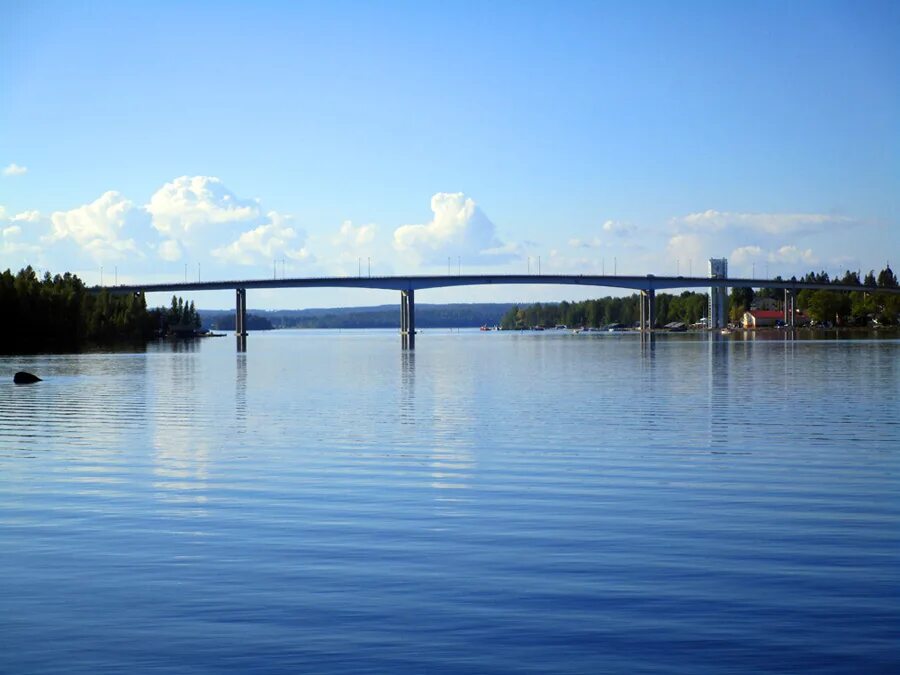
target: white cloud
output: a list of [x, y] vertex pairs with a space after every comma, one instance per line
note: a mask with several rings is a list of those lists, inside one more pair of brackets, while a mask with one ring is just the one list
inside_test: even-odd
[[40, 221], [40, 215], [39, 211], [35, 210], [28, 210], [15, 215], [11, 220], [14, 222], [25, 222], [34, 223]]
[[160, 244], [157, 250], [159, 257], [168, 262], [174, 262], [181, 258], [182, 254], [181, 248], [177, 241], [173, 240], [167, 240]]
[[0, 253], [5, 257], [21, 254], [27, 254], [30, 258], [41, 253], [40, 247], [31, 243], [19, 241], [19, 238], [22, 233], [22, 228], [18, 225], [11, 225], [0, 230]]
[[834, 215], [807, 213], [754, 213], [724, 212], [711, 209], [703, 212], [694, 213], [675, 219], [676, 224], [682, 224], [691, 228], [715, 231], [737, 228], [746, 229], [773, 234], [783, 234], [788, 232], [815, 231], [831, 225], [844, 224], [852, 222], [849, 218]]
[[788, 263], [795, 263], [802, 262], [808, 264], [818, 264], [818, 259], [810, 248], [802, 249], [792, 245], [786, 245], [773, 252], [769, 252], [768, 259], [771, 262]]
[[603, 242], [597, 236], [589, 240], [585, 240], [578, 238], [569, 239], [568, 243], [573, 248], [599, 248], [603, 246]]
[[93, 202], [68, 211], [54, 212], [51, 217], [52, 233], [46, 240], [53, 242], [64, 239], [71, 239], [97, 260], [117, 258], [128, 252], [138, 252], [134, 239], [121, 237], [126, 227], [146, 224], [146, 213], [116, 191], [108, 191]]
[[272, 211], [267, 214], [269, 222], [243, 233], [234, 241], [227, 245], [213, 250], [211, 255], [223, 261], [247, 265], [266, 263], [278, 258], [286, 257], [296, 261], [309, 261], [312, 255], [302, 246], [307, 235], [302, 230], [298, 231], [286, 224], [291, 218]]
[[746, 245], [738, 248], [732, 251], [729, 257], [729, 262], [735, 264], [739, 265], [759, 259], [763, 255], [763, 251], [759, 246], [751, 245]]
[[706, 255], [706, 248], [703, 238], [696, 234], [687, 233], [689, 234], [678, 234], [671, 237], [668, 243], [668, 252], [667, 254], [670, 259], [689, 260], [702, 260], [709, 256]]
[[602, 224], [602, 230], [607, 233], [622, 237], [633, 234], [636, 230], [635, 226], [627, 223], [623, 223], [619, 221], [607, 220]]
[[408, 253], [432, 263], [444, 263], [446, 256], [460, 256], [469, 264], [476, 260], [497, 262], [515, 257], [507, 249], [508, 245], [497, 238], [495, 226], [480, 209], [473, 200], [462, 193], [437, 193], [431, 199], [432, 220], [425, 224], [403, 225], [394, 231], [394, 248], [401, 253]]
[[28, 170], [27, 167], [17, 165], [16, 163], [11, 163], [2, 170], [2, 174], [5, 176], [16, 176], [25, 174]]
[[262, 215], [259, 204], [255, 201], [238, 199], [217, 177], [197, 176], [182, 176], [164, 185], [154, 193], [146, 207], [152, 218], [153, 227], [162, 235], [181, 243], [197, 234], [197, 230], [212, 224], [236, 223], [245, 224], [259, 220]]
[[373, 241], [376, 233], [376, 225], [372, 224], [365, 224], [355, 228], [350, 220], [346, 220], [341, 224], [338, 235], [333, 240], [334, 245], [342, 248], [357, 249], [370, 245]]

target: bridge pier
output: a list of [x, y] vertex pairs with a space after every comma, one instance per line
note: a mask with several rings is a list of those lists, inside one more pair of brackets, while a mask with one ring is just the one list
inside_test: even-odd
[[639, 302], [640, 306], [639, 319], [639, 330], [643, 336], [643, 334], [645, 332], [646, 318], [646, 302], [645, 293], [642, 289], [639, 293]]
[[655, 324], [655, 290], [651, 289], [646, 291], [640, 291], [640, 310], [639, 329], [641, 333], [652, 331]]
[[790, 289], [784, 289], [784, 320], [785, 326], [792, 329], [795, 328], [796, 309], [795, 308], [795, 293]]
[[247, 335], [246, 328], [246, 289], [242, 288], [237, 288], [236, 293], [235, 332], [238, 351], [246, 351], [246, 339]]
[[415, 305], [414, 290], [401, 290], [401, 329], [400, 327], [402, 348], [411, 350], [415, 348]]

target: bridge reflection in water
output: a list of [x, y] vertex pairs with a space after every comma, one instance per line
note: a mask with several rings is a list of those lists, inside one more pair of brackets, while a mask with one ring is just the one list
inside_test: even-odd
[[469, 275], [431, 275], [364, 277], [324, 277], [209, 281], [101, 286], [90, 287], [89, 292], [109, 291], [114, 293], [155, 292], [179, 292], [235, 289], [236, 293], [235, 331], [238, 351], [245, 351], [247, 343], [246, 316], [246, 293], [248, 289], [323, 288], [357, 288], [401, 291], [400, 331], [402, 348], [415, 349], [415, 290], [482, 285], [559, 285], [607, 287], [639, 291], [641, 295], [639, 328], [642, 333], [653, 331], [656, 321], [655, 300], [656, 290], [706, 288], [756, 288], [784, 289], [785, 325], [793, 327], [796, 292], [805, 289], [814, 290], [900, 292], [897, 288], [870, 288], [864, 286], [777, 279], [717, 278], [676, 276], [564, 275], [506, 275], [473, 274]]

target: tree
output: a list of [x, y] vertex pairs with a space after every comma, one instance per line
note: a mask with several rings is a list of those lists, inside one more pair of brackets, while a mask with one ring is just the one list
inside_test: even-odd
[[898, 284], [897, 278], [889, 266], [888, 266], [880, 272], [877, 279], [877, 286], [881, 288], [896, 288]]
[[752, 288], [742, 287], [733, 287], [730, 294], [729, 305], [729, 315], [732, 322], [738, 323], [745, 312], [750, 308], [754, 298], [754, 293]]
[[47, 271], [40, 280], [30, 266], [13, 275], [9, 269], [0, 274], [0, 313], [4, 318], [4, 325], [14, 326], [13, 330], [0, 331], [0, 353], [21, 353], [75, 351], [90, 343], [109, 343], [117, 341], [147, 339], [153, 335], [142, 295], [113, 295], [105, 290], [96, 294], [89, 294], [78, 277], [69, 273], [53, 276]]
[[810, 317], [818, 322], [830, 322], [836, 325], [842, 325], [851, 312], [851, 301], [848, 294], [839, 292], [823, 290], [811, 291], [807, 307]]

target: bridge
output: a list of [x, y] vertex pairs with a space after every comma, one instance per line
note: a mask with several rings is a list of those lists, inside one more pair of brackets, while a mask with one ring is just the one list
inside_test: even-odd
[[401, 338], [403, 349], [415, 349], [415, 290], [478, 285], [555, 285], [605, 287], [639, 291], [641, 295], [640, 328], [642, 333], [652, 330], [655, 323], [655, 295], [658, 290], [704, 288], [725, 290], [733, 287], [782, 289], [785, 293], [785, 324], [793, 328], [796, 293], [801, 290], [872, 291], [899, 293], [900, 289], [894, 288], [875, 289], [867, 286], [774, 279], [721, 278], [673, 276], [574, 275], [508, 274], [444, 275], [322, 277], [207, 281], [162, 283], [135, 285], [95, 286], [87, 289], [92, 292], [108, 291], [113, 293], [206, 291], [213, 290], [236, 290], [236, 316], [235, 329], [239, 349], [246, 348], [246, 293], [248, 289], [323, 288], [357, 288], [401, 291]]

